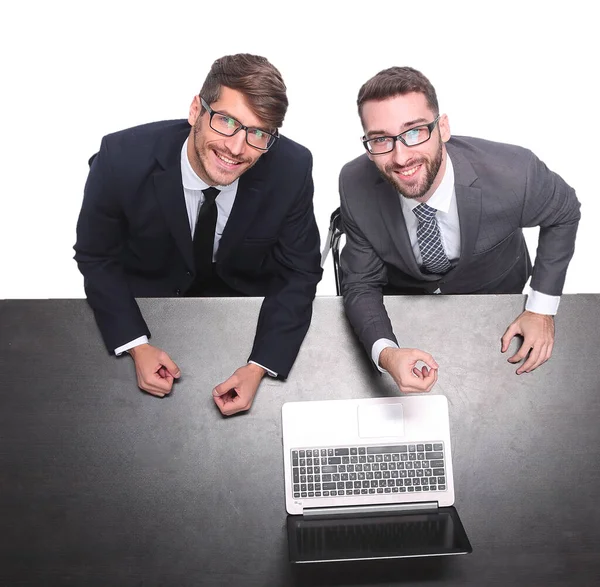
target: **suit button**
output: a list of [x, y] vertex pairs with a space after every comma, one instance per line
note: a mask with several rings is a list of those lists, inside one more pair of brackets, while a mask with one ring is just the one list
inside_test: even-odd
[[175, 292], [176, 295], [179, 296], [181, 295], [181, 290], [179, 289], [178, 288]]
[[190, 271], [187, 271], [186, 274], [186, 276], [191, 277], [191, 275], [192, 275]]

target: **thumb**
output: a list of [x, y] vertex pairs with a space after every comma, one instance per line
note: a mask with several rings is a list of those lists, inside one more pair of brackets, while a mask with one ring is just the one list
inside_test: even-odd
[[179, 368], [171, 358], [167, 354], [163, 352], [162, 356], [160, 358], [161, 363], [167, 370], [171, 376], [177, 379], [181, 376], [181, 372]]
[[233, 375], [225, 381], [215, 387], [212, 392], [215, 397], [223, 395], [235, 387], [236, 379]]

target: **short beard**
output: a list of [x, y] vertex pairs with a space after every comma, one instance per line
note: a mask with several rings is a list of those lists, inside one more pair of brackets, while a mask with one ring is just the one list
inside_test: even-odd
[[[200, 131], [199, 119], [193, 127], [193, 146], [197, 165], [202, 169], [204, 176], [210, 180], [209, 183], [216, 185], [231, 185], [241, 176], [238, 176], [227, 184], [220, 183], [210, 176], [206, 167], [203, 162], [200, 151], [197, 145], [197, 136]], [[257, 161], [256, 159], [250, 166], [245, 169], [241, 175], [249, 170]], [[251, 162], [249, 160], [244, 159], [239, 162], [242, 164]], [[229, 154], [232, 159], [238, 159], [230, 153]]]
[[394, 170], [402, 169], [402, 167], [395, 164], [390, 164], [380, 171], [381, 176], [387, 181], [404, 197], [408, 199], [418, 199], [422, 197], [429, 191], [435, 180], [441, 166], [443, 159], [443, 145], [440, 140], [439, 148], [434, 159], [430, 161], [426, 159], [419, 159], [409, 162], [410, 164], [403, 167], [413, 167], [415, 163], [425, 165], [426, 169], [425, 179], [421, 188], [416, 191], [406, 192], [401, 186], [399, 182], [393, 175]]

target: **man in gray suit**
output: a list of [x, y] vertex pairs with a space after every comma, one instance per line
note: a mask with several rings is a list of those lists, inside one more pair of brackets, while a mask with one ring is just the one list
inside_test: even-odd
[[[430, 354], [418, 349], [400, 348], [383, 303], [383, 294], [478, 294], [521, 293], [531, 274], [531, 290], [524, 310], [507, 329], [502, 338], [502, 352], [506, 351], [513, 336], [521, 335], [524, 341], [517, 353], [508, 359], [512, 363], [523, 361], [516, 373], [530, 372], [550, 358], [554, 341], [554, 319], [574, 246], [580, 214], [575, 192], [557, 175], [549, 170], [532, 152], [520, 147], [465, 137], [451, 137], [447, 115], [440, 115], [435, 89], [424, 75], [410, 67], [393, 67], [377, 74], [360, 88], [357, 104], [365, 135], [362, 140], [367, 153], [346, 164], [340, 174], [341, 215], [347, 240], [341, 255], [342, 294], [348, 318], [378, 369], [389, 372], [402, 392], [430, 391], [437, 379], [438, 365]], [[532, 267], [521, 228], [540, 226], [537, 256]]]

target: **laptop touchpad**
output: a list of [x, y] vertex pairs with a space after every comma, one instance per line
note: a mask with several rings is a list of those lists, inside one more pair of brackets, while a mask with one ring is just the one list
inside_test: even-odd
[[382, 403], [373, 405], [360, 405], [358, 408], [358, 422], [359, 436], [367, 438], [382, 437], [399, 437], [404, 436], [404, 429], [403, 408], [401, 404], [397, 403]]

